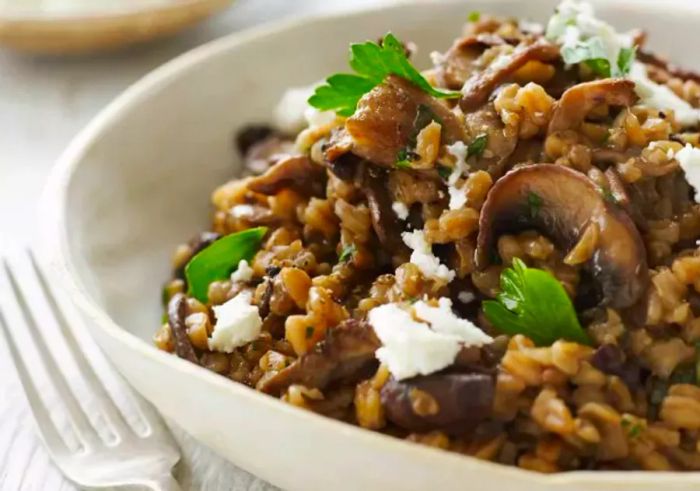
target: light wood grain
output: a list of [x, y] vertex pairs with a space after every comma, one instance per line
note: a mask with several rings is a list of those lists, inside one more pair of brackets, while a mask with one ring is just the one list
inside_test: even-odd
[[175, 0], [162, 5], [141, 10], [117, 11], [107, 14], [91, 14], [72, 16], [53, 16], [49, 15], [27, 16], [0, 16], [0, 45], [4, 45], [21, 51], [46, 54], [82, 54], [114, 49], [141, 43], [175, 33], [198, 22], [229, 5], [233, 0]]

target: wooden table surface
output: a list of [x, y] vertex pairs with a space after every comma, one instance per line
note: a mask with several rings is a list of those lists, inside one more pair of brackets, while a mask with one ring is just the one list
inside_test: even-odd
[[[285, 17], [376, 4], [381, 0], [239, 0], [229, 10], [197, 27], [174, 38], [121, 53], [70, 59], [31, 57], [0, 50], [0, 253], [11, 251], [33, 240], [35, 207], [51, 165], [73, 136], [103, 107], [118, 94], [149, 71], [181, 53], [210, 40], [253, 25]], [[56, 469], [36, 435], [28, 408], [3, 343], [0, 339], [0, 489], [4, 491], [59, 491], [76, 489]], [[228, 463], [180, 432], [175, 433], [183, 451], [183, 459], [176, 472], [184, 489], [208, 490], [269, 490], [273, 487]]]

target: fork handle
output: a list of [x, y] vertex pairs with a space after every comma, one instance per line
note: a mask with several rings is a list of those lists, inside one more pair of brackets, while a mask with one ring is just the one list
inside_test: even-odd
[[145, 482], [144, 485], [153, 491], [181, 491], [181, 488], [178, 483], [169, 472], [168, 474]]

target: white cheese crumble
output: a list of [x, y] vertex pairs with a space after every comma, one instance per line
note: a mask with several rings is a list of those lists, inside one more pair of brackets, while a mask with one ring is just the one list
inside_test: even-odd
[[236, 218], [244, 218], [252, 216], [256, 212], [253, 206], [249, 204], [239, 204], [233, 206], [230, 211], [231, 215]]
[[462, 303], [466, 304], [470, 303], [475, 300], [475, 296], [472, 292], [466, 291], [462, 291], [458, 293], [458, 300]]
[[689, 144], [687, 144], [684, 148], [675, 153], [675, 158], [679, 163], [685, 175], [687, 181], [695, 190], [695, 201], [700, 203], [700, 149], [696, 148]]
[[252, 293], [244, 291], [221, 305], [213, 307], [216, 320], [212, 334], [208, 341], [208, 345], [211, 350], [230, 353], [235, 349], [257, 339], [261, 331], [262, 321], [257, 306], [251, 305]]
[[334, 111], [320, 111], [307, 103], [308, 99], [314, 92], [316, 87], [324, 82], [316, 82], [304, 87], [296, 87], [286, 90], [274, 110], [274, 123], [277, 128], [286, 133], [295, 134], [308, 126], [320, 126], [332, 123], [336, 117]]
[[562, 46], [562, 51], [577, 48], [583, 42], [594, 42], [604, 50], [606, 57], [610, 62], [611, 69], [615, 70], [622, 49], [632, 47], [634, 41], [630, 35], [618, 33], [611, 25], [595, 17], [594, 8], [590, 3], [573, 0], [563, 0], [558, 6], [555, 13], [548, 22], [546, 33], [547, 38]]
[[[633, 38], [629, 34], [619, 33], [609, 24], [595, 17], [593, 6], [589, 3], [572, 0], [564, 0], [559, 5], [555, 14], [550, 18], [546, 32], [547, 38], [560, 45], [562, 50], [573, 49], [585, 42], [589, 43], [593, 42], [604, 51], [615, 76], [621, 49], [633, 47]], [[641, 104], [661, 111], [673, 110], [677, 121], [684, 126], [692, 126], [700, 120], [700, 111], [681, 98], [665, 85], [657, 84], [648, 78], [646, 66], [642, 63], [634, 61], [627, 78], [635, 83], [635, 91], [639, 97]]]
[[403, 220], [407, 219], [409, 214], [409, 210], [406, 204], [401, 202], [397, 201], [392, 203], [392, 209], [399, 219]]
[[452, 364], [463, 346], [482, 346], [491, 342], [493, 339], [468, 320], [455, 316], [451, 309], [452, 303], [448, 298], [440, 298], [437, 308], [420, 300], [413, 305], [413, 314], [396, 304], [387, 304], [372, 309], [369, 313], [369, 322], [383, 345], [374, 353], [380, 361], [385, 364], [396, 379], [400, 380], [418, 375], [427, 375], [440, 370]]
[[235, 271], [232, 273], [230, 278], [232, 282], [246, 282], [250, 281], [253, 277], [254, 271], [250, 266], [247, 260], [241, 259]]
[[700, 118], [700, 110], [694, 108], [687, 102], [681, 98], [668, 87], [654, 82], [648, 78], [646, 66], [642, 63], [635, 61], [632, 65], [629, 77], [635, 84], [635, 91], [639, 97], [642, 104], [658, 110], [673, 110], [676, 119], [682, 126], [691, 126], [697, 123]]
[[439, 259], [433, 254], [429, 243], [426, 241], [424, 232], [420, 229], [415, 231], [402, 233], [402, 238], [405, 244], [413, 250], [410, 258], [410, 262], [416, 265], [426, 278], [433, 278], [445, 281], [449, 284], [455, 277], [455, 272], [440, 263]]
[[456, 185], [461, 177], [469, 172], [469, 167], [466, 161], [468, 152], [468, 148], [464, 142], [459, 141], [446, 147], [448, 152], [456, 158], [454, 168], [447, 180], [449, 197], [450, 195], [449, 209], [454, 210], [462, 208], [467, 201], [465, 185], [460, 186]]

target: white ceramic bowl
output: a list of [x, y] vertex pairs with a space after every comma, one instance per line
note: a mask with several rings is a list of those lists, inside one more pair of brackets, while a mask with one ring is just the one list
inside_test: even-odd
[[[475, 489], [482, 491], [525, 490], [696, 490], [700, 484], [700, 474], [619, 472], [581, 472], [544, 476], [415, 445], [318, 416], [288, 405], [153, 348], [150, 339], [160, 319], [159, 290], [168, 273], [172, 246], [208, 225], [210, 190], [237, 173], [240, 167], [232, 148], [233, 132], [246, 123], [269, 120], [274, 104], [287, 87], [311, 82], [346, 66], [347, 45], [352, 41], [373, 39], [390, 30], [420, 46], [419, 64], [425, 65], [429, 51], [445, 48], [456, 34], [470, 9], [545, 20], [551, 12], [553, 1], [482, 0], [455, 3], [410, 3], [366, 12], [288, 22], [234, 35], [201, 47], [173, 61], [144, 78], [105, 109], [72, 144], [55, 167], [43, 209], [47, 245], [65, 288], [70, 290], [100, 345], [129, 382], [164, 414], [202, 442], [250, 472], [286, 489], [440, 490]], [[622, 28], [641, 26], [649, 31], [653, 46], [692, 66], [694, 47], [700, 45], [699, 17], [686, 2], [667, 1], [656, 5], [631, 1], [599, 5], [600, 14]]]

